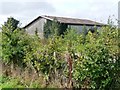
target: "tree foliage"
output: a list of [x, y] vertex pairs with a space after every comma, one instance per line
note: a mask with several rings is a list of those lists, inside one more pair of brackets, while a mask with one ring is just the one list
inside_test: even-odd
[[17, 28], [18, 28], [19, 21], [13, 18], [13, 17], [9, 17], [11, 18], [8, 18], [7, 22], [4, 23], [4, 24], [11, 32], [15, 30]]
[[61, 24], [60, 21], [59, 23], [55, 17], [53, 21], [51, 21], [47, 20], [44, 26], [44, 37], [49, 38], [47, 37], [51, 37], [55, 35], [59, 36], [64, 34], [64, 33], [67, 29], [67, 25], [65, 24]]
[[23, 59], [25, 55], [25, 49], [29, 46], [30, 42], [30, 40], [28, 36], [24, 31], [25, 30], [20, 29], [18, 26], [19, 23], [17, 22], [20, 22], [13, 18], [8, 18], [7, 22], [2, 26], [2, 60], [7, 63], [9, 63], [13, 62], [15, 64], [23, 64]]
[[[64, 85], [66, 78], [68, 81], [69, 77], [69, 71], [68, 69], [69, 67], [67, 59], [70, 57], [72, 62], [72, 77], [73, 87], [83, 88], [90, 89], [99, 89], [97, 90], [106, 89], [119, 89], [120, 87], [120, 54], [119, 50], [120, 46], [119, 40], [120, 38], [118, 32], [118, 28], [116, 27], [108, 27], [110, 26], [103, 27], [98, 31], [92, 33], [89, 31], [87, 35], [82, 34], [78, 34], [73, 30], [69, 29], [64, 33], [64, 37], [58, 35], [57, 31], [58, 29], [57, 25], [55, 24], [56, 26], [49, 27], [45, 32], [47, 34], [54, 32], [53, 36], [45, 41], [44, 42], [35, 36], [31, 38], [31, 36], [27, 34], [19, 28], [13, 29], [11, 33], [11, 30], [5, 25], [3, 25], [2, 30], [3, 28], [2, 35], [2, 58], [5, 63], [13, 61], [18, 64], [21, 63], [25, 63], [27, 68], [31, 68], [36, 70], [38, 74], [42, 73], [48, 82], [50, 83], [57, 79], [60, 83], [63, 79]], [[51, 25], [50, 23], [48, 26]]]

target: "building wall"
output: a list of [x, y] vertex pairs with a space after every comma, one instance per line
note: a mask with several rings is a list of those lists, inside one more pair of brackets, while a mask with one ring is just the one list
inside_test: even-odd
[[44, 24], [46, 21], [46, 19], [42, 18], [40, 18], [40, 19], [36, 21], [32, 24], [26, 28], [26, 30], [29, 34], [34, 35], [36, 30], [38, 31], [38, 36], [39, 34], [40, 38], [43, 38], [43, 34]]
[[[94, 26], [90, 26], [78, 25], [68, 25], [68, 27], [72, 28], [76, 30], [77, 30], [78, 33], [82, 33], [85, 28], [86, 30], [85, 29], [86, 33], [89, 29], [94, 28]], [[100, 30], [100, 27], [96, 26], [98, 30], [99, 28]]]
[[[40, 18], [40, 19], [36, 21], [26, 28], [25, 29], [29, 34], [34, 35], [36, 30], [38, 31], [38, 34], [40, 38], [44, 38], [44, 33], [43, 32], [44, 28], [44, 24], [45, 24], [47, 20], [43, 18]], [[85, 32], [83, 33], [87, 33], [88, 30], [94, 27], [95, 26], [91, 26], [77, 25], [68, 25], [68, 29], [69, 27], [74, 29], [77, 30], [78, 33]], [[85, 27], [85, 29], [87, 30], [83, 31]], [[96, 27], [99, 28], [101, 27]]]

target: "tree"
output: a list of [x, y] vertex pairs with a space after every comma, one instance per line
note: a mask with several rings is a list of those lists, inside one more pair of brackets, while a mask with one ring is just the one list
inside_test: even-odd
[[49, 21], [49, 20], [45, 23], [44, 28], [44, 37], [49, 38], [47, 37], [52, 37], [54, 35], [59, 36], [64, 34], [64, 33], [67, 29], [67, 25], [62, 23], [58, 22], [56, 18], [55, 17], [53, 21]]
[[50, 36], [51, 32], [51, 27], [50, 29], [52, 22], [51, 21], [47, 21], [44, 26], [44, 37], [47, 38]]
[[22, 64], [23, 62], [22, 58], [23, 59], [25, 55], [25, 49], [27, 45], [29, 45], [30, 40], [28, 36], [24, 31], [25, 30], [23, 30], [18, 27], [19, 21], [11, 17], [9, 18], [8, 19], [6, 23], [5, 21], [5, 23], [2, 27], [2, 58], [3, 62], [7, 63]]
[[7, 22], [4, 23], [4, 24], [7, 28], [13, 32], [16, 28], [18, 28], [19, 21], [13, 18], [13, 17], [9, 17], [11, 18], [8, 18]]

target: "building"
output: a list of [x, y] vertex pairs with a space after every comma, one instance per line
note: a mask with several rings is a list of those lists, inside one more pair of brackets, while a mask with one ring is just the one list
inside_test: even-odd
[[25, 26], [23, 28], [30, 34], [35, 34], [36, 29], [38, 31], [38, 35], [42, 38], [44, 37], [44, 32], [43, 34], [44, 30], [43, 32], [44, 28], [44, 26], [47, 21], [51, 21], [51, 22], [55, 19], [60, 23], [62, 24], [60, 25], [66, 25], [64, 26], [74, 28], [78, 31], [76, 32], [81, 32], [83, 29], [85, 25], [87, 29], [88, 30], [94, 27], [95, 25], [98, 29], [99, 28], [104, 25], [105, 25], [105, 24], [89, 20], [83, 19], [70, 18], [62, 17], [50, 16], [42, 15], [44, 16], [40, 16], [35, 19], [31, 22]]

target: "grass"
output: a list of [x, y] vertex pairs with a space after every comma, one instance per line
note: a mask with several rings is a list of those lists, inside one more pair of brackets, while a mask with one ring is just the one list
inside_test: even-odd
[[21, 83], [20, 82], [18, 79], [8, 77], [4, 76], [0, 76], [0, 88], [24, 88], [25, 86]]
[[2, 52], [2, 32], [0, 32], [0, 58], [1, 60]]
[[40, 86], [38, 82], [38, 81], [33, 82], [30, 84], [29, 84], [22, 82], [22, 80], [18, 78], [13, 78], [2, 76], [0, 76], [0, 89], [5, 88], [40, 88]]

